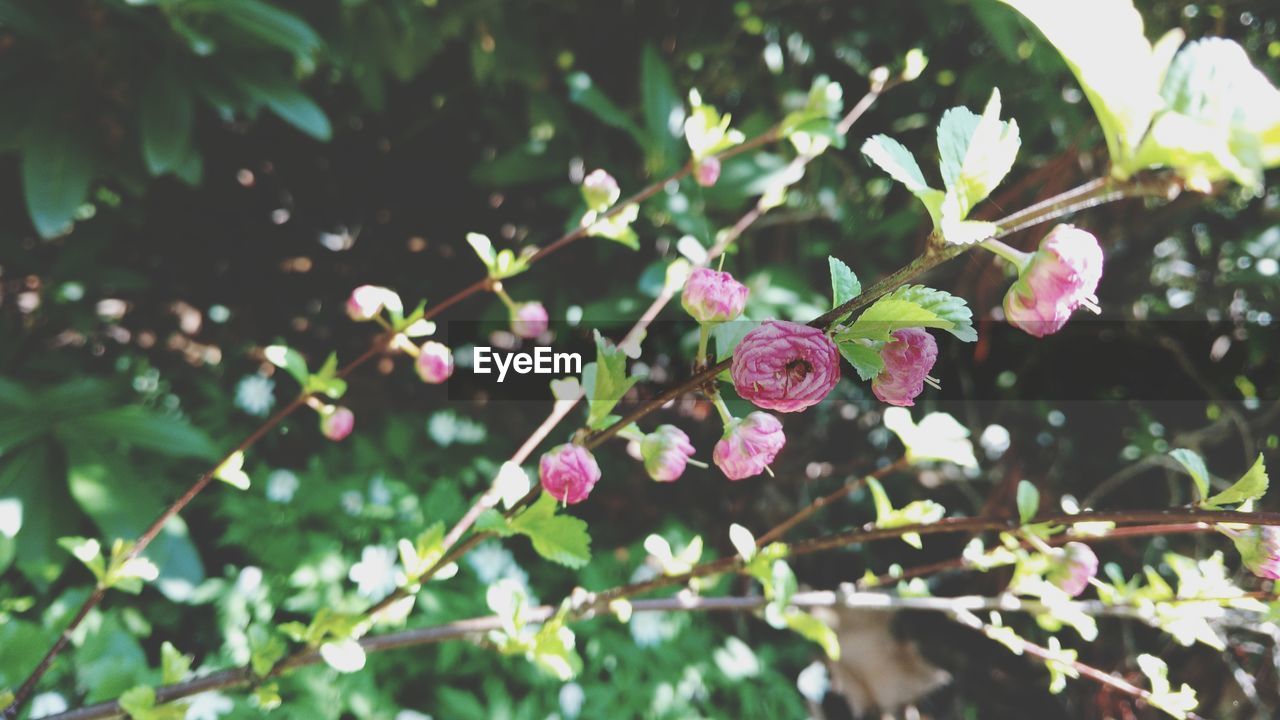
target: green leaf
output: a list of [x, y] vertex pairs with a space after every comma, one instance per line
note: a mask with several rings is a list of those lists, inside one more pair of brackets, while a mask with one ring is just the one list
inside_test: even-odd
[[784, 615], [787, 627], [809, 640], [819, 645], [830, 660], [835, 661], [840, 660], [841, 652], [838, 637], [832, 628], [813, 615], [794, 608], [792, 608]]
[[736, 523], [730, 525], [729, 536], [732, 544], [744, 563], [749, 563], [756, 554], [755, 538], [749, 530], [743, 526]]
[[640, 77], [643, 114], [648, 140], [646, 150], [650, 158], [650, 167], [657, 172], [662, 172], [675, 166], [684, 114], [683, 102], [670, 72], [659, 51], [650, 44], [646, 44], [642, 52]]
[[858, 296], [861, 292], [861, 285], [856, 275], [847, 264], [837, 258], [830, 256], [828, 257], [831, 280], [833, 301], [832, 308], [838, 307]]
[[855, 369], [862, 381], [870, 381], [884, 369], [884, 363], [881, 353], [882, 342], [869, 345], [856, 340], [838, 343], [838, 348], [841, 354]]
[[589, 75], [577, 71], [568, 76], [569, 98], [572, 102], [584, 108], [608, 125], [628, 132], [639, 145], [645, 146], [646, 135], [633, 120], [596, 87]]
[[30, 132], [22, 157], [22, 179], [27, 208], [36, 229], [42, 237], [51, 238], [61, 234], [71, 223], [77, 210], [86, 201], [93, 175], [92, 151], [84, 139], [84, 133], [50, 123], [35, 123]]
[[115, 440], [139, 448], [174, 457], [195, 457], [211, 460], [219, 458], [219, 450], [203, 431], [190, 425], [181, 419], [138, 406], [127, 406], [100, 411], [65, 421], [60, 433], [71, 438], [80, 433], [86, 434], [90, 437]]
[[1268, 488], [1269, 481], [1263, 457], [1260, 453], [1258, 458], [1248, 471], [1237, 481], [1227, 489], [1210, 497], [1204, 503], [1208, 505], [1222, 505], [1242, 503], [1260, 499], [1264, 496]]
[[1166, 663], [1159, 658], [1149, 654], [1142, 654], [1136, 659], [1139, 667], [1150, 683], [1152, 688], [1148, 703], [1176, 718], [1186, 718], [1198, 705], [1195, 691], [1184, 683], [1178, 692], [1174, 692], [1168, 678], [1168, 668]]
[[731, 128], [731, 116], [727, 114], [721, 115], [713, 106], [704, 104], [697, 90], [690, 90], [689, 94], [690, 112], [684, 123], [684, 136], [695, 160], [700, 160], [743, 142], [746, 137], [739, 131]]
[[1040, 494], [1033, 482], [1023, 480], [1018, 483], [1016, 500], [1020, 521], [1024, 525], [1030, 523], [1035, 517], [1039, 509], [1040, 499]]
[[161, 668], [162, 672], [161, 683], [167, 685], [178, 683], [186, 679], [190, 672], [193, 660], [193, 656], [181, 654], [170, 642], [164, 641], [161, 648]]
[[595, 340], [597, 348], [597, 361], [584, 367], [583, 378], [583, 385], [589, 404], [588, 427], [599, 428], [628, 390], [637, 382], [638, 378], [627, 376], [626, 366], [627, 358], [624, 352], [602, 336], [599, 332], [595, 330]]
[[265, 348], [263, 353], [267, 360], [277, 367], [286, 370], [303, 388], [307, 385], [310, 374], [305, 360], [299, 352], [283, 345], [273, 345]]
[[187, 85], [181, 81], [168, 63], [159, 63], [143, 88], [139, 111], [139, 121], [143, 157], [149, 172], [153, 175], [159, 175], [176, 170], [184, 164], [192, 153], [191, 138], [194, 116], [194, 99]]
[[556, 514], [557, 502], [550, 494], [544, 493], [528, 508], [509, 522], [512, 530], [529, 537], [536, 552], [545, 558], [571, 568], [583, 568], [590, 560], [590, 536], [585, 522], [570, 515]]
[[300, 90], [294, 87], [281, 87], [265, 99], [268, 108], [286, 122], [317, 140], [326, 141], [332, 139], [332, 127], [326, 114], [322, 108]]
[[941, 221], [941, 209], [945, 195], [942, 191], [930, 187], [912, 153], [897, 141], [885, 135], [875, 135], [868, 139], [861, 148], [862, 153], [897, 181], [902, 184], [925, 205], [936, 227]]
[[[999, 119], [1001, 104], [999, 90], [993, 90], [992, 96], [980, 117], [962, 106], [945, 111], [938, 128], [937, 136], [941, 170], [946, 191], [942, 214], [943, 218], [955, 221], [964, 220], [974, 206], [986, 198], [1011, 169], [1020, 145], [1018, 126], [1015, 120], [1003, 121]], [[948, 241], [959, 242], [948, 237]]]
[[1230, 178], [1257, 194], [1262, 191], [1264, 169], [1280, 164], [1280, 91], [1250, 61], [1244, 49], [1232, 40], [1208, 38], [1188, 44], [1176, 55], [1164, 79], [1161, 94], [1167, 104], [1166, 110], [1158, 114], [1132, 162], [1124, 169], [1126, 173], [1158, 166], [1174, 168], [1190, 187], [1207, 191], [1213, 181]]
[[1173, 54], [1182, 39], [1181, 30], [1172, 30], [1153, 47], [1145, 36], [1142, 17], [1129, 0], [1076, 0], [1072, 2], [1057, 0], [1003, 0], [1033, 23], [1057, 49], [1076, 77], [1089, 100], [1102, 127], [1114, 168], [1120, 176], [1126, 176], [1128, 160], [1146, 132], [1153, 115], [1164, 104], [1159, 95], [1160, 85]]
[[76, 536], [58, 538], [57, 543], [88, 568], [100, 583], [106, 581], [107, 571], [106, 561], [103, 555], [101, 545], [96, 539]]
[[357, 640], [349, 638], [345, 638], [322, 643], [319, 648], [319, 654], [327, 665], [337, 671], [345, 674], [357, 672], [364, 668], [366, 660], [366, 654], [363, 648]]
[[917, 425], [907, 408], [893, 407], [885, 410], [883, 414], [884, 425], [898, 436], [905, 447], [907, 460], [913, 463], [926, 460], [939, 460], [954, 463], [963, 467], [978, 468], [968, 430], [951, 415], [939, 412], [929, 413]]
[[977, 335], [972, 324], [972, 313], [963, 299], [945, 292], [918, 285], [909, 285], [901, 287], [879, 299], [870, 307], [847, 329], [835, 336], [838, 343], [859, 339], [887, 341], [893, 332], [899, 329], [913, 327], [935, 328], [945, 330], [964, 342], [976, 341]]
[[66, 558], [58, 549], [57, 538], [77, 531], [78, 515], [67, 511], [73, 502], [67, 493], [66, 485], [47, 447], [43, 444], [31, 444], [6, 456], [0, 466], [0, 499], [21, 514], [21, 524], [15, 537], [19, 551], [16, 561], [17, 566], [33, 583], [42, 588], [58, 576]]
[[1198, 497], [1203, 499], [1208, 497], [1210, 486], [1210, 474], [1202, 457], [1194, 451], [1182, 448], [1178, 448], [1168, 452], [1169, 456], [1178, 461], [1187, 471], [1191, 476], [1198, 492]]
[[186, 0], [178, 6], [183, 13], [215, 13], [244, 32], [260, 40], [290, 52], [301, 58], [315, 53], [321, 46], [321, 39], [314, 29], [299, 17], [260, 0]]

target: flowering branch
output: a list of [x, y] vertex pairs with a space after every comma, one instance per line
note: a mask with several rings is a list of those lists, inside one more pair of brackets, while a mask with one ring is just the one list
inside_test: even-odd
[[[1215, 522], [1280, 526], [1280, 513], [1239, 512], [1180, 509], [1172, 510], [1087, 511], [1076, 514], [1048, 514], [1032, 522], [1067, 525], [1106, 522], [1147, 524], [1139, 528], [1117, 528], [1107, 532], [1117, 537], [1133, 537], [1132, 529], [1154, 534], [1162, 528], [1201, 532], [1211, 530]], [[977, 610], [994, 610], [1039, 612], [1045, 609], [1038, 603], [1009, 597], [901, 598], [878, 593], [840, 592], [798, 592], [790, 601], [795, 607], [847, 606], [945, 611], [959, 617]], [[1017, 528], [1013, 522], [984, 518], [956, 518], [933, 523], [887, 528], [863, 528], [792, 544], [787, 555], [797, 556], [906, 535], [1007, 530]], [[611, 610], [614, 601], [630, 598], [660, 588], [685, 584], [692, 579], [742, 570], [742, 560], [734, 555], [701, 564], [684, 573], [660, 577], [581, 597], [569, 618], [586, 619]], [[487, 616], [361, 638], [358, 642], [368, 652], [437, 643], [469, 637], [502, 627], [502, 617]], [[755, 610], [768, 601], [763, 597], [700, 598], [683, 594], [668, 598], [629, 600], [632, 612], [676, 611]], [[157, 703], [169, 702], [207, 691], [244, 686], [263, 680], [248, 667], [218, 671], [188, 682], [157, 688]], [[124, 716], [117, 702], [111, 701], [52, 716], [48, 720], [94, 720]], [[1067, 662], [1081, 675], [1149, 701], [1149, 692], [1087, 665]], [[318, 651], [308, 648], [279, 662], [266, 677], [272, 677], [322, 661]], [[522, 610], [522, 617], [530, 624], [547, 621], [559, 612], [559, 606], [546, 605]], [[1066, 662], [1056, 653], [1018, 638], [1024, 652], [1039, 659]], [[1105, 610], [1101, 603], [1072, 601], [1072, 607], [1095, 615]], [[990, 627], [970, 615], [978, 630]], [[1124, 608], [1105, 611], [1126, 615]]]
[[[138, 558], [173, 517], [179, 514], [216, 478], [218, 470], [229, 460], [246, 451], [296, 411], [311, 402], [316, 393], [304, 391], [266, 420], [208, 469], [180, 496], [171, 503], [129, 548], [125, 560]], [[97, 586], [82, 604], [58, 638], [15, 692], [13, 702], [0, 713], [0, 719], [13, 720], [31, 696], [56, 657], [65, 649], [70, 637], [88, 615], [105, 597], [108, 588]], [[692, 159], [670, 175], [652, 183], [598, 215], [597, 222], [609, 220], [629, 207], [655, 195], [669, 183], [686, 177], [695, 169]], [[492, 290], [501, 285], [489, 276], [470, 284], [426, 310], [420, 319], [432, 320], [453, 306], [480, 292]], [[364, 353], [338, 370], [335, 377], [342, 379], [392, 346], [397, 336], [393, 330], [378, 336]], [[716, 159], [724, 160], [779, 140], [780, 126], [775, 126], [759, 135], [715, 154]], [[581, 226], [563, 235], [527, 258], [526, 263], [532, 264], [589, 235], [590, 226]], [[850, 116], [857, 118], [889, 84], [882, 83], [871, 90]], [[459, 523], [449, 545], [453, 545], [485, 508], [477, 503], [468, 523]], [[536, 444], [523, 451], [522, 463]], [[549, 432], [555, 422], [542, 433]], [[563, 409], [566, 414], [571, 406]]]

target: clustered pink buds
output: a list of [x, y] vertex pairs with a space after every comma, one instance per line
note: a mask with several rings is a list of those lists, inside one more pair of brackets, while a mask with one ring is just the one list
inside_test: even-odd
[[351, 434], [354, 428], [354, 413], [349, 409], [342, 406], [330, 406], [321, 411], [320, 418], [320, 426], [322, 434], [331, 441], [341, 441]]
[[872, 380], [872, 391], [878, 399], [891, 405], [910, 407], [914, 405], [914, 400], [922, 391], [927, 377], [937, 358], [937, 345], [932, 335], [920, 328], [903, 328], [892, 333], [891, 338], [880, 351], [884, 365], [883, 370]]
[[402, 312], [403, 304], [398, 294], [388, 288], [370, 285], [362, 285], [353, 290], [346, 304], [346, 311], [353, 320], [363, 322], [372, 320], [381, 314], [384, 309], [388, 309], [398, 312]]
[[673, 425], [665, 424], [657, 427], [653, 432], [646, 435], [640, 444], [640, 452], [646, 470], [652, 479], [659, 482], [672, 482], [678, 479], [683, 473], [690, 457], [694, 454], [695, 450], [686, 433]]
[[836, 385], [840, 378], [839, 354], [835, 343], [820, 329], [797, 323], [782, 321], [768, 321], [746, 334], [734, 352], [731, 368], [731, 375], [737, 393], [757, 406], [782, 412], [797, 412], [820, 402]]
[[730, 480], [740, 480], [760, 474], [773, 461], [784, 446], [786, 441], [781, 422], [775, 417], [767, 413], [756, 411], [741, 419], [734, 419], [727, 423], [724, 434], [713, 449], [713, 461]]
[[1003, 313], [1011, 324], [1038, 338], [1058, 332], [1081, 305], [1097, 311], [1096, 290], [1103, 272], [1103, 251], [1093, 234], [1064, 223], [1055, 227], [1044, 239], [1005, 296]]
[[1064, 545], [1053, 567], [1047, 575], [1047, 579], [1072, 598], [1083, 593], [1097, 573], [1099, 561], [1096, 555], [1087, 544], [1076, 542], [1069, 542]]
[[1272, 526], [1253, 526], [1247, 529], [1239, 531], [1233, 530], [1228, 532], [1241, 556], [1244, 565], [1257, 576], [1265, 579], [1280, 580], [1280, 527]]
[[596, 169], [585, 177], [581, 186], [583, 197], [589, 209], [594, 212], [602, 212], [616, 203], [620, 196], [620, 189], [618, 183], [609, 173], [602, 169]]
[[536, 338], [546, 331], [548, 327], [549, 319], [547, 311], [541, 302], [522, 302], [511, 311], [511, 331], [521, 338], [530, 339]]
[[721, 162], [716, 156], [708, 156], [698, 161], [694, 171], [695, 179], [698, 184], [703, 187], [710, 187], [715, 185], [720, 175], [721, 169]]
[[749, 293], [749, 288], [734, 279], [730, 273], [700, 267], [693, 270], [686, 281], [681, 297], [682, 305], [689, 314], [701, 323], [720, 323], [735, 319], [743, 312]]
[[429, 341], [420, 346], [415, 365], [418, 374], [423, 381], [430, 384], [439, 384], [444, 382], [452, 375], [454, 368], [454, 362], [450, 348], [439, 342]]
[[585, 500], [601, 477], [601, 471], [593, 455], [586, 449], [579, 445], [571, 444], [562, 444], [550, 450], [541, 456], [539, 466], [540, 481], [543, 489], [556, 499], [566, 504], [575, 504]]

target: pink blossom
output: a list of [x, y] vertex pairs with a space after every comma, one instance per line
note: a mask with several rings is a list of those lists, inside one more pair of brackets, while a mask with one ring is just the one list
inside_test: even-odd
[[786, 440], [780, 420], [767, 413], [756, 411], [741, 419], [734, 419], [726, 427], [724, 435], [717, 443], [713, 451], [713, 461], [730, 480], [740, 480], [760, 474], [774, 460], [785, 444]]
[[1075, 597], [1083, 593], [1097, 573], [1099, 563], [1096, 555], [1088, 545], [1077, 542], [1069, 542], [1062, 548], [1054, 566], [1047, 575], [1047, 579], [1070, 596]]
[[529, 339], [536, 338], [547, 330], [549, 319], [548, 314], [544, 306], [538, 302], [525, 302], [516, 307], [511, 314], [511, 330], [519, 337]]
[[1254, 526], [1241, 531], [1232, 531], [1228, 532], [1236, 546], [1246, 567], [1257, 576], [1265, 579], [1280, 580], [1280, 527], [1272, 526]]
[[567, 504], [575, 504], [585, 500], [601, 477], [601, 471], [593, 455], [581, 446], [573, 444], [563, 444], [552, 449], [540, 457], [539, 474], [542, 487], [554, 498]]
[[1004, 298], [1004, 314], [1011, 324], [1038, 338], [1058, 332], [1076, 309], [1083, 305], [1096, 311], [1097, 301], [1095, 293], [1103, 272], [1103, 253], [1096, 238], [1086, 231], [1065, 224], [1056, 226], [1044, 239]]
[[673, 425], [665, 424], [657, 427], [653, 432], [646, 435], [640, 444], [640, 451], [646, 470], [652, 479], [659, 482], [671, 482], [677, 480], [685, 470], [688, 459], [696, 452], [686, 433]]
[[354, 320], [362, 322], [373, 320], [385, 309], [390, 309], [400, 313], [403, 309], [403, 304], [398, 294], [388, 288], [370, 285], [363, 285], [354, 289], [346, 303], [347, 314]]
[[430, 384], [439, 384], [444, 382], [452, 375], [454, 368], [454, 362], [450, 348], [439, 342], [429, 341], [421, 345], [415, 365], [418, 374], [423, 381]]
[[769, 321], [747, 333], [735, 351], [730, 372], [738, 395], [760, 407], [781, 412], [797, 412], [820, 402], [836, 385], [841, 377], [837, 347], [823, 330], [798, 323], [782, 321]]
[[351, 434], [354, 428], [354, 413], [346, 407], [338, 406], [321, 413], [320, 424], [322, 434], [331, 441], [341, 441]]
[[710, 187], [715, 185], [720, 175], [721, 169], [721, 162], [716, 156], [709, 156], [697, 162], [694, 173], [696, 182], [703, 187]]
[[589, 209], [595, 212], [604, 211], [617, 202], [620, 196], [620, 189], [616, 180], [609, 173], [602, 169], [596, 169], [585, 177], [582, 184], [582, 194]]
[[682, 305], [689, 314], [701, 323], [719, 323], [735, 319], [742, 313], [749, 294], [749, 289], [734, 279], [730, 273], [700, 267], [693, 270], [686, 281], [681, 297]]
[[937, 358], [937, 345], [932, 335], [920, 328], [903, 328], [892, 333], [891, 338], [881, 350], [884, 367], [871, 383], [874, 395], [883, 402], [896, 406], [909, 407], [914, 406], [914, 399], [922, 392], [925, 381]]

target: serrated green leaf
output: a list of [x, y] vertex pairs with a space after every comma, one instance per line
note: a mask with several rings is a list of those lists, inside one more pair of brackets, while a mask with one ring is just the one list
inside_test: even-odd
[[941, 210], [945, 196], [944, 192], [930, 187], [912, 153], [900, 143], [886, 135], [875, 135], [866, 141], [861, 148], [862, 153], [892, 177], [903, 185], [925, 205], [936, 228], [941, 223]]
[[976, 341], [977, 336], [972, 324], [972, 313], [963, 299], [945, 292], [918, 285], [910, 285], [901, 287], [876, 301], [848, 329], [836, 335], [836, 341], [840, 343], [860, 339], [887, 341], [893, 332], [902, 328], [917, 327], [932, 328], [945, 330], [964, 342]]
[[1210, 474], [1202, 457], [1194, 451], [1182, 448], [1178, 448], [1168, 452], [1169, 456], [1176, 460], [1185, 468], [1192, 478], [1198, 492], [1198, 498], [1203, 499], [1208, 497], [1210, 486]]
[[589, 404], [588, 427], [598, 428], [625, 394], [639, 379], [634, 377], [628, 377], [626, 369], [627, 357], [622, 350], [595, 331], [595, 339], [597, 350], [597, 361], [584, 367], [582, 384]]
[[1242, 503], [1263, 498], [1268, 488], [1269, 481], [1263, 457], [1260, 453], [1255, 462], [1247, 472], [1229, 488], [1208, 498], [1206, 504], [1215, 506]]
[[942, 214], [943, 220], [960, 221], [966, 218], [972, 208], [987, 197], [1011, 169], [1020, 145], [1018, 126], [1015, 120], [1003, 121], [999, 119], [1001, 107], [999, 90], [994, 91], [981, 117], [962, 107], [951, 108], [945, 112], [938, 127], [937, 136], [941, 170], [946, 191]]
[[583, 568], [590, 560], [590, 536], [585, 522], [573, 516], [555, 513], [559, 504], [550, 494], [545, 493], [523, 512], [511, 519], [510, 526], [512, 530], [529, 537], [536, 552], [545, 558], [571, 568]]
[[881, 353], [882, 342], [870, 345], [855, 341], [848, 341], [837, 344], [841, 354], [854, 368], [861, 380], [868, 381], [872, 379], [884, 369], [884, 363]]
[[96, 412], [67, 420], [60, 431], [72, 437], [78, 434], [85, 434], [89, 437], [114, 440], [136, 447], [173, 457], [196, 457], [213, 460], [219, 456], [219, 450], [203, 431], [178, 418], [137, 406], [126, 406]]
[[861, 285], [856, 275], [848, 265], [833, 256], [828, 257], [833, 299], [832, 308], [836, 308], [853, 299], [861, 293]]

